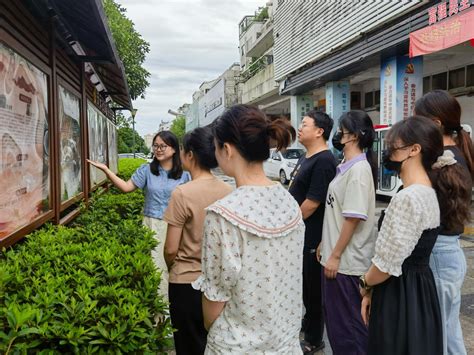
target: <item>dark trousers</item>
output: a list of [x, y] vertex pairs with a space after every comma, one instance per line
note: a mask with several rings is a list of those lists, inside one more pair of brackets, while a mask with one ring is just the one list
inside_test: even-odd
[[334, 355], [366, 355], [368, 348], [368, 329], [363, 322], [361, 314], [361, 298], [359, 288], [359, 277], [346, 275], [338, 273], [335, 279], [328, 279], [322, 274], [323, 288], [323, 306], [327, 333], [331, 346]]
[[176, 352], [177, 355], [183, 355], [204, 354], [207, 337], [207, 333], [204, 327], [202, 308], [201, 292], [192, 288], [191, 284], [179, 284], [169, 283], [170, 316], [173, 328], [178, 329], [173, 333]]
[[303, 323], [302, 330], [304, 334], [304, 340], [315, 346], [319, 345], [322, 341], [324, 328], [322, 305], [321, 282], [321, 264], [317, 261], [315, 249], [312, 249], [305, 246], [303, 253], [303, 301], [305, 309], [305, 315], [303, 319]]

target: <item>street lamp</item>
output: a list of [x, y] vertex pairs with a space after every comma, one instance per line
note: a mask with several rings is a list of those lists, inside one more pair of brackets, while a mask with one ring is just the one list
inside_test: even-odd
[[137, 111], [137, 109], [133, 109], [129, 112], [131, 112], [132, 118], [132, 130], [133, 130], [132, 134], [133, 142], [132, 140], [133, 148], [133, 157], [135, 158], [136, 149], [135, 146], [135, 118]]

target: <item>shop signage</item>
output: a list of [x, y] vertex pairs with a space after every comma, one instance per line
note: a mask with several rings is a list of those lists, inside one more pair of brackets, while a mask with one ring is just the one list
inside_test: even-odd
[[205, 117], [207, 117], [208, 113], [209, 113], [221, 105], [222, 105], [223, 99], [222, 101], [222, 96], [215, 101], [210, 104], [210, 105], [205, 108]]
[[470, 40], [473, 45], [474, 33], [474, 9], [472, 9], [456, 16], [454, 16], [442, 22], [421, 29], [409, 34], [410, 42], [409, 49], [410, 57], [414, 57], [436, 52]]
[[334, 127], [337, 128], [339, 124], [338, 121], [340, 116], [345, 112], [349, 111], [350, 107], [350, 85], [348, 81], [335, 81], [327, 83], [325, 88], [326, 92], [326, 112], [334, 121]]
[[383, 62], [381, 68], [381, 103], [380, 124], [391, 125], [412, 115], [416, 100], [422, 96], [423, 62], [421, 57], [411, 59], [405, 56], [391, 57]]
[[448, 2], [442, 2], [428, 9], [428, 17], [429, 25], [432, 25], [449, 17], [457, 14], [467, 9], [471, 6], [471, 0], [451, 0]]

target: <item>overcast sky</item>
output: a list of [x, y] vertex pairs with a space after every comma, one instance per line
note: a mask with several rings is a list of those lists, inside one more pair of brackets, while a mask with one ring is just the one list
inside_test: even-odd
[[183, 104], [192, 102], [192, 95], [203, 81], [214, 79], [222, 73], [234, 62], [239, 62], [239, 52], [238, 23], [245, 15], [253, 14], [258, 7], [265, 5], [266, 0], [117, 0], [127, 11], [127, 15], [134, 23], [137, 30], [150, 45], [151, 49], [144, 66], [151, 74], [145, 100], [140, 99], [134, 102], [134, 107], [138, 109], [136, 117], [136, 128], [140, 135], [156, 132], [160, 121], [174, 118], [167, 113], [168, 109], [175, 110]]

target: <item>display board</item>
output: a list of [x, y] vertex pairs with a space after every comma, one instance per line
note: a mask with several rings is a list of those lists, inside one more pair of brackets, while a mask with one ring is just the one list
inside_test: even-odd
[[67, 90], [63, 87], [59, 85], [59, 108], [60, 130], [60, 151], [61, 173], [61, 201], [67, 201], [82, 192], [81, 165], [81, 145], [80, 122], [80, 99]]
[[118, 160], [117, 137], [117, 129], [115, 125], [110, 121], [108, 121], [108, 143], [109, 151], [108, 149], [109, 159], [109, 167], [114, 173], [118, 173]]
[[[90, 102], [88, 102], [88, 121], [89, 143], [89, 152], [90, 160], [102, 163], [107, 164], [107, 147], [108, 143], [107, 132], [107, 118]], [[90, 168], [90, 175], [91, 187], [98, 185], [106, 179], [106, 175], [99, 169], [91, 165]]]
[[0, 42], [0, 180], [2, 184], [0, 191], [0, 240], [4, 239], [17, 230], [29, 224], [45, 212], [50, 210], [50, 178], [49, 159], [47, 75], [34, 66], [28, 61], [10, 48]]

